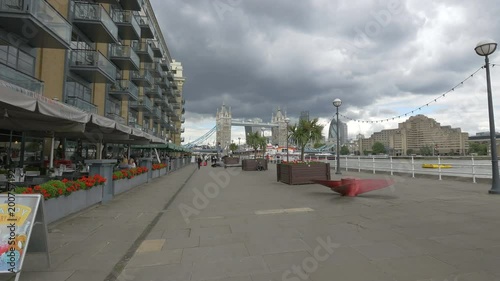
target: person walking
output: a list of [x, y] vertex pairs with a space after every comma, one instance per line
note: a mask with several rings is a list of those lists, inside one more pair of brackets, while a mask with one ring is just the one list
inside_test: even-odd
[[198, 165], [198, 169], [200, 169], [201, 163], [203, 162], [203, 158], [202, 160], [201, 156], [199, 156], [197, 161]]

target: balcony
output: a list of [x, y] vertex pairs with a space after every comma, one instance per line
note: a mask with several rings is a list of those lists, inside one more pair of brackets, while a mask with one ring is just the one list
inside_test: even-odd
[[182, 107], [181, 114], [185, 114], [185, 108], [183, 108]]
[[185, 141], [184, 137], [181, 137], [181, 143]]
[[166, 106], [167, 108], [169, 104], [168, 102], [168, 98], [164, 96], [162, 96], [161, 100], [161, 104], [164, 109], [166, 109]]
[[[44, 0], [0, 0], [0, 26], [4, 29], [11, 39], [18, 41], [26, 40], [29, 45], [33, 47], [40, 48], [69, 49], [71, 41], [72, 25], [49, 4]], [[11, 35], [17, 35], [21, 38], [15, 38]]]
[[104, 56], [100, 52], [96, 51], [80, 50], [72, 50], [70, 53], [70, 70], [76, 74], [80, 76], [87, 81], [93, 83], [101, 83], [114, 82], [116, 78], [116, 67]]
[[155, 83], [161, 87], [161, 88], [165, 90], [165, 95], [167, 95], [166, 90], [168, 89], [169, 85], [168, 80], [163, 77], [159, 78], [157, 78], [155, 79]]
[[170, 70], [169, 64], [166, 59], [161, 59], [160, 62], [160, 64], [162, 68], [162, 70], [166, 72]]
[[181, 105], [178, 103], [174, 103], [173, 106], [174, 110], [178, 110], [181, 109]]
[[157, 40], [148, 40], [148, 41], [151, 45], [153, 51], [156, 58], [162, 58], [163, 56], [163, 51], [161, 46]]
[[182, 126], [180, 132], [183, 133], [185, 132], [185, 128], [183, 127]]
[[6, 65], [0, 63], [0, 80], [4, 81], [39, 94], [43, 94], [44, 88], [44, 83], [36, 78], [32, 77], [21, 72]]
[[185, 99], [182, 99], [181, 103], [183, 104], [181, 105], [185, 105]]
[[169, 115], [172, 121], [176, 122], [180, 121], [180, 117], [176, 114], [172, 114], [170, 115]]
[[137, 101], [133, 101], [129, 102], [129, 107], [137, 110], [138, 111], [142, 111], [143, 113], [147, 113], [152, 112], [153, 108], [153, 104], [151, 100], [147, 97], [143, 96], [140, 96]]
[[118, 43], [118, 28], [104, 8], [100, 4], [96, 4], [87, 2], [74, 2], [73, 13], [73, 24], [79, 28], [84, 33], [93, 41], [99, 43]]
[[141, 62], [148, 63], [150, 63], [154, 61], [154, 55], [150, 45], [146, 42], [132, 41], [132, 47], [139, 57]]
[[162, 77], [162, 74], [163, 72], [159, 63], [157, 62], [151, 62], [153, 63], [148, 63], [144, 66], [145, 68], [150, 70], [150, 71], [154, 78]]
[[183, 117], [180, 119], [181, 123], [185, 123], [185, 118]]
[[77, 97], [70, 96], [66, 98], [66, 103], [73, 106], [78, 108], [89, 113], [93, 113], [97, 114], [98, 111], [98, 107], [91, 103], [82, 99]]
[[115, 9], [112, 12], [112, 18], [118, 28], [118, 34], [121, 39], [130, 40], [140, 40], [141, 29], [135, 17], [131, 11], [127, 11]]
[[121, 116], [117, 114], [113, 113], [106, 113], [106, 117], [107, 117], [123, 125], [127, 124], [126, 123], [126, 119]]
[[152, 116], [154, 120], [160, 120], [161, 118], [161, 108], [157, 107], [154, 107], [153, 110], [153, 116]]
[[153, 39], [154, 37], [154, 33], [153, 29], [150, 24], [150, 21], [148, 16], [141, 16], [137, 15], [136, 18], [138, 22], [141, 29], [141, 36], [142, 38]]
[[125, 46], [116, 44], [112, 44], [110, 47], [110, 52], [109, 56], [111, 61], [119, 68], [122, 70], [139, 70], [140, 64], [140, 60], [138, 56], [133, 49], [129, 46]]
[[167, 79], [172, 82], [174, 81], [174, 77], [171, 71], [168, 71], [167, 74]]
[[138, 86], [146, 87], [150, 87], [154, 85], [154, 80], [152, 76], [148, 70], [144, 69], [140, 69], [139, 71], [133, 71], [129, 74], [131, 74], [131, 80]]
[[138, 88], [135, 84], [128, 80], [117, 80], [116, 83], [112, 84], [110, 87], [109, 91], [109, 95], [110, 95], [123, 101], [124, 100], [134, 101], [138, 100], [139, 89]]
[[100, 3], [110, 4], [117, 5], [121, 5], [121, 6], [123, 10], [140, 11], [142, 6], [143, 1], [141, 0], [95, 0], [95, 2]]
[[157, 85], [155, 85], [147, 89], [146, 94], [148, 97], [153, 98], [162, 98], [162, 92], [161, 88]]

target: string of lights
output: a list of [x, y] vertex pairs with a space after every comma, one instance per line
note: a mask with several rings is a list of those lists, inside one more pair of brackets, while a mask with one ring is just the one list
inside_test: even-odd
[[[472, 78], [475, 74], [482, 70], [486, 66], [482, 66], [479, 68], [459, 83], [447, 91], [427, 103], [416, 108], [403, 114], [402, 114], [388, 118], [384, 118], [377, 120], [360, 120], [348, 117], [348, 116], [339, 113], [340, 116], [348, 120], [357, 122], [362, 123], [382, 123], [391, 121], [396, 119], [405, 117], [413, 115], [416, 111], [419, 111], [423, 109], [421, 108], [427, 107], [433, 103], [437, 103], [439, 99], [445, 98], [448, 93], [454, 92], [457, 87], [461, 86], [467, 81]], [[493, 67], [497, 66], [497, 64], [491, 64], [492, 68]]]

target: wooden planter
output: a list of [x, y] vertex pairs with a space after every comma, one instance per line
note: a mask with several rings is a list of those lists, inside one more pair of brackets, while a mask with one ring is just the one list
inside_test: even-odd
[[240, 158], [238, 157], [228, 157], [224, 158], [224, 164], [227, 165], [235, 165], [240, 163]]
[[324, 180], [330, 180], [330, 163], [312, 163], [310, 164], [277, 164], [277, 181], [292, 185], [303, 184], [311, 184], [313, 179]]
[[98, 203], [102, 201], [103, 186], [97, 186], [87, 190], [80, 190], [72, 193], [68, 196], [63, 196], [56, 198], [49, 199], [44, 201], [44, 207], [45, 219], [46, 223], [50, 223], [58, 220], [75, 213], [81, 211]]
[[262, 158], [260, 159], [246, 159], [242, 160], [242, 170], [247, 171], [257, 171], [258, 162], [260, 162], [264, 168], [264, 170], [267, 170], [268, 168], [268, 161]]

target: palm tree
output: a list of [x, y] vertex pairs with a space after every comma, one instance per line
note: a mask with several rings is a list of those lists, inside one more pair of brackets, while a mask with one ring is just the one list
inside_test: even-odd
[[254, 149], [255, 153], [255, 158], [257, 158], [257, 150], [260, 148], [264, 151], [266, 147], [266, 139], [259, 134], [259, 132], [255, 132], [253, 133], [249, 133], [247, 136], [247, 144]]
[[305, 146], [311, 141], [318, 141], [323, 138], [322, 134], [323, 126], [318, 123], [318, 118], [311, 120], [301, 119], [298, 124], [293, 125], [288, 128], [290, 137], [294, 139], [296, 143], [301, 149], [301, 161], [304, 161], [304, 154]]

